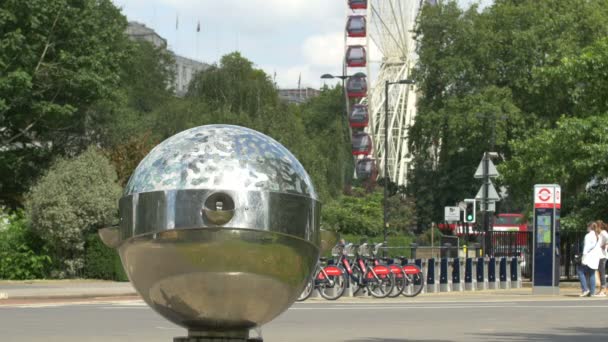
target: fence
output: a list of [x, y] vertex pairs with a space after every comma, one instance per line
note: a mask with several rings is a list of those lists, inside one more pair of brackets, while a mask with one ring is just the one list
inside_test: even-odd
[[[505, 257], [476, 257], [474, 258], [452, 258], [408, 259], [407, 263], [418, 265], [422, 273], [423, 284], [422, 293], [430, 293], [460, 291], [474, 291], [492, 289], [522, 288], [521, 260], [516, 257], [509, 258]], [[369, 292], [357, 291], [349, 286], [344, 296], [369, 296]]]
[[510, 231], [490, 231], [492, 232], [487, 232], [485, 236], [487, 249], [487, 255], [493, 257], [519, 257], [521, 260], [522, 276], [526, 278], [530, 279], [532, 274], [532, 262], [533, 240], [532, 232]]
[[[522, 276], [526, 278], [531, 278], [533, 272], [532, 268], [533, 262], [532, 258], [533, 254], [533, 232], [489, 232], [487, 239], [492, 242], [489, 246], [489, 255], [498, 257], [505, 256], [509, 257], [518, 256], [521, 258]], [[557, 243], [559, 247], [561, 277], [570, 280], [578, 278], [574, 261], [574, 256], [581, 252], [584, 239], [585, 231], [561, 231], [557, 239]]]
[[581, 253], [584, 241], [584, 237], [587, 231], [560, 231], [559, 241], [560, 249], [559, 247], [560, 256], [561, 276], [569, 280], [572, 279], [578, 279], [576, 271], [576, 266], [574, 262], [574, 255], [580, 253]]
[[[489, 255], [497, 257], [505, 256], [509, 257], [518, 256], [521, 258], [522, 276], [531, 279], [533, 272], [532, 268], [533, 262], [533, 232], [489, 232], [486, 238], [492, 242], [488, 251]], [[561, 277], [570, 280], [578, 278], [574, 261], [574, 255], [581, 252], [584, 239], [585, 231], [561, 231], [557, 239], [557, 243], [559, 247]]]
[[[430, 247], [413, 245], [406, 247], [389, 247], [390, 254], [398, 254], [413, 258], [419, 258], [472, 257], [485, 256], [498, 258], [505, 257], [509, 258], [518, 257], [521, 265], [522, 277], [531, 279], [533, 272], [533, 232], [507, 231], [493, 231], [477, 235], [480, 242], [485, 238], [486, 251], [481, 250], [481, 243], [468, 242], [468, 246], [458, 245], [458, 241], [440, 246]], [[561, 231], [558, 237], [558, 242], [560, 255], [561, 277], [568, 280], [577, 279], [576, 268], [573, 256], [581, 251], [586, 231]]]

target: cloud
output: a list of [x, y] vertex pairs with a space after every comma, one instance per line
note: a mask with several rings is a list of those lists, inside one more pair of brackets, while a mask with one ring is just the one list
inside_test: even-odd
[[307, 87], [320, 88], [325, 82], [319, 78], [324, 73], [328, 73], [333, 71], [326, 68], [317, 67], [307, 64], [301, 64], [299, 65], [287, 66], [263, 65], [259, 67], [267, 73], [273, 79], [276, 72], [276, 77], [275, 81], [279, 88], [298, 88], [298, 80], [301, 76], [301, 87], [303, 88]]
[[342, 62], [344, 55], [344, 36], [343, 32], [334, 32], [332, 33], [315, 35], [311, 36], [305, 40], [302, 46], [302, 51], [303, 55], [309, 63], [316, 66], [333, 67], [337, 69], [341, 69]]
[[343, 21], [344, 11], [344, 3], [322, 0], [224, 0], [220, 1], [214, 0], [158, 0], [152, 1], [173, 9], [181, 16], [198, 17], [213, 25], [230, 26], [241, 31], [242, 35], [266, 33], [276, 33], [286, 30], [301, 30], [303, 35], [308, 30], [321, 30], [335, 24], [337, 20]]
[[[272, 77], [276, 70], [277, 76], [276, 81], [280, 87], [297, 87], [298, 77], [302, 75], [302, 86], [320, 87], [323, 83], [318, 78], [324, 73], [339, 74], [341, 70], [344, 51], [343, 31], [347, 14], [346, 1], [310, 0], [112, 0], [117, 6], [121, 7], [129, 19], [143, 22], [168, 40], [169, 45], [176, 53], [212, 64], [221, 56], [238, 49], [246, 57], [262, 68]], [[372, 44], [368, 52], [372, 63], [370, 67], [372, 76], [377, 73], [377, 68], [382, 57], [377, 48]], [[196, 25], [200, 20], [201, 32], [196, 34]], [[175, 29], [176, 16], [179, 16], [179, 30]]]

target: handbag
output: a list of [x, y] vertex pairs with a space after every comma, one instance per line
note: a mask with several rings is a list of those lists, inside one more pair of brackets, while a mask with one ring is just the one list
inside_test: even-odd
[[579, 254], [575, 254], [573, 260], [575, 266], [578, 266], [582, 264], [582, 256]]

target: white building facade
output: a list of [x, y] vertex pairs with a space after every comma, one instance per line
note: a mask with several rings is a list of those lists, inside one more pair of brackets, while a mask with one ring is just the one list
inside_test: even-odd
[[[174, 83], [173, 85], [176, 96], [183, 96], [187, 93], [189, 85], [196, 73], [206, 70], [209, 66], [208, 64], [178, 55], [172, 52], [171, 53], [175, 61], [174, 76]], [[129, 22], [126, 33], [131, 40], [141, 40], [146, 41], [161, 49], [167, 49], [167, 40], [159, 35], [152, 29], [141, 23], [135, 22]]]

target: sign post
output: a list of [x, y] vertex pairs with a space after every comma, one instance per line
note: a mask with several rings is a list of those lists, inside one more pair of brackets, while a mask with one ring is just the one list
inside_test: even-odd
[[473, 177], [483, 179], [483, 184], [475, 198], [480, 199], [482, 218], [481, 226], [484, 233], [483, 246], [484, 253], [487, 255], [493, 255], [492, 241], [488, 233], [491, 229], [491, 212], [495, 212], [495, 202], [501, 200], [490, 179], [500, 176], [491, 159], [499, 155], [495, 152], [485, 152], [481, 161]]
[[451, 222], [456, 222], [460, 220], [460, 212], [461, 212], [459, 207], [453, 207], [449, 206], [444, 208], [444, 221]]
[[561, 198], [561, 189], [559, 185], [554, 184], [546, 185], [544, 184], [534, 185], [534, 195], [533, 242], [534, 246], [533, 253], [533, 294], [550, 294], [555, 295], [559, 294], [560, 267], [559, 242]]

